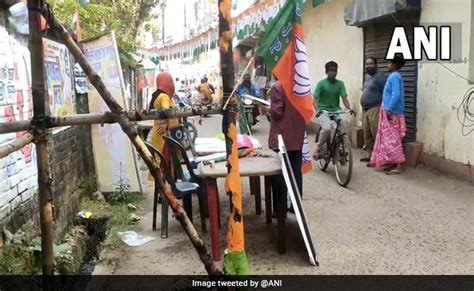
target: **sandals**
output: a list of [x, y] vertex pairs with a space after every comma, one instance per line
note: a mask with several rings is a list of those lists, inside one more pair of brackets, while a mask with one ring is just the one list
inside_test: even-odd
[[382, 171], [389, 172], [393, 170], [396, 169], [396, 165], [392, 165], [394, 164], [388, 166], [382, 169], [384, 170]]
[[370, 158], [362, 158], [361, 157], [360, 162], [370, 162]]
[[397, 175], [401, 174], [401, 171], [397, 169], [393, 169], [385, 173], [387, 175]]

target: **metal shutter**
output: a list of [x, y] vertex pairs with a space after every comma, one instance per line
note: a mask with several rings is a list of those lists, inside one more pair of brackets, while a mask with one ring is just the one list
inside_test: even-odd
[[[380, 23], [364, 27], [364, 60], [370, 56], [377, 58], [379, 70], [387, 73], [387, 69], [388, 61], [385, 60], [385, 54], [390, 43], [393, 27], [397, 25], [404, 25], [411, 48], [413, 45], [413, 26], [418, 25], [418, 17], [397, 17], [393, 16], [393, 22], [388, 22]], [[416, 140], [416, 125], [417, 109], [416, 105], [417, 87], [417, 61], [408, 61], [400, 71], [403, 77], [404, 82], [405, 100], [405, 115], [407, 127], [407, 134], [403, 142], [412, 142]]]

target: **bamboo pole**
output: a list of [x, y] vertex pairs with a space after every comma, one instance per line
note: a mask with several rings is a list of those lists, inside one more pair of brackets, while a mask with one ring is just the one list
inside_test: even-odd
[[221, 275], [222, 273], [215, 265], [202, 240], [182, 207], [174, 196], [170, 187], [161, 171], [144, 143], [138, 135], [136, 130], [131, 123], [126, 115], [123, 114], [123, 108], [115, 101], [110, 92], [105, 86], [100, 77], [92, 68], [79, 48], [62, 24], [57, 21], [49, 7], [45, 7], [42, 12], [50, 27], [62, 41], [66, 46], [87, 75], [91, 83], [98, 91], [101, 96], [112, 112], [119, 115], [117, 120], [125, 134], [129, 137], [131, 141], [146, 164], [155, 180], [158, 181], [163, 193], [174, 213], [176, 218], [180, 223], [186, 232], [197, 252], [209, 275]]
[[33, 134], [29, 132], [27, 132], [21, 137], [13, 141], [2, 146], [0, 146], [0, 159], [5, 157], [12, 153], [21, 149], [25, 146], [32, 142], [33, 138]]
[[234, 78], [234, 71], [232, 45], [231, 18], [231, 0], [219, 0], [219, 40], [221, 72], [223, 84], [224, 97], [223, 102], [223, 114], [222, 129], [225, 135], [227, 158], [228, 175], [225, 184], [225, 189], [231, 200], [232, 207], [229, 221], [226, 239], [227, 243], [227, 253], [224, 259], [224, 268], [226, 273], [232, 275], [250, 275], [250, 272], [247, 259], [245, 252], [244, 237], [244, 228], [242, 198], [242, 194], [240, 176], [240, 168], [238, 155], [237, 138], [237, 129], [235, 120], [237, 108], [237, 98], [233, 96]]
[[[215, 114], [220, 114], [221, 112], [220, 108], [204, 109], [206, 108], [200, 109], [201, 108], [191, 109], [186, 108], [182, 109], [151, 110], [146, 112], [137, 112], [133, 111], [124, 113], [130, 121], [140, 121], [166, 119]], [[119, 115], [111, 112], [107, 112], [105, 113], [92, 113], [69, 116], [57, 117], [50, 117], [45, 125], [49, 128], [80, 125], [102, 124], [111, 123], [117, 123]], [[10, 122], [0, 123], [0, 134], [27, 131], [33, 126], [31, 121], [16, 121], [14, 122]]]
[[33, 118], [40, 127], [34, 131], [34, 137], [36, 145], [38, 174], [40, 214], [41, 238], [42, 252], [41, 250], [42, 270], [43, 275], [53, 275], [54, 262], [53, 251], [53, 221], [51, 184], [47, 142], [48, 138], [48, 132], [43, 121], [49, 116], [50, 112], [49, 104], [45, 88], [44, 75], [44, 55], [42, 35], [40, 30], [41, 20], [41, 8], [44, 1], [38, 0], [28, 0], [29, 20], [29, 43], [31, 62], [33, 109], [34, 114]]
[[27, 120], [25, 121], [20, 121], [8, 122], [0, 123], [0, 134], [12, 133], [17, 132], [21, 132], [29, 130], [31, 125], [31, 120]]

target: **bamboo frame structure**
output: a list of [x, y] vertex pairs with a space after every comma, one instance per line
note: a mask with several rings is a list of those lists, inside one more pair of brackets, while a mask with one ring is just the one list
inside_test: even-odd
[[41, 255], [43, 275], [53, 275], [54, 271], [54, 266], [53, 243], [54, 239], [53, 232], [53, 213], [52, 196], [48, 147], [48, 132], [44, 125], [45, 117], [50, 115], [49, 102], [45, 85], [44, 74], [44, 55], [42, 34], [40, 29], [41, 25], [41, 9], [43, 5], [43, 0], [28, 0], [29, 20], [29, 43], [31, 63], [32, 87], [33, 111], [33, 121], [40, 126], [34, 130], [34, 134], [37, 156], [39, 196], [39, 203], [42, 254]]
[[32, 142], [34, 138], [33, 134], [30, 132], [26, 132], [22, 137], [18, 138], [12, 142], [10, 142], [2, 146], [0, 146], [0, 159], [7, 156], [12, 153], [16, 151], [20, 150], [25, 146]]
[[[153, 110], [138, 112], [128, 112], [122, 113], [131, 121], [141, 121], [187, 117], [221, 113], [221, 109], [215, 107], [208, 109], [202, 109], [198, 108], [188, 109], [189, 108], [179, 109]], [[47, 118], [46, 128], [51, 128], [78, 125], [88, 125], [97, 124], [116, 123], [120, 115], [112, 112], [107, 112], [105, 113], [94, 113], [57, 117], [53, 117]], [[14, 122], [0, 123], [0, 134], [27, 131], [36, 126], [34, 122], [30, 121], [16, 121]]]
[[[80, 49], [64, 26], [56, 20], [50, 7], [41, 0], [28, 0], [29, 22], [29, 43], [31, 59], [33, 106], [34, 115], [31, 121], [16, 122], [0, 124], [1, 133], [18, 132], [30, 129], [32, 130], [6, 146], [0, 147], [0, 154], [12, 153], [32, 141], [36, 143], [39, 191], [42, 252], [42, 271], [44, 275], [52, 275], [54, 271], [53, 242], [53, 220], [50, 170], [47, 141], [50, 135], [49, 129], [56, 126], [76, 125], [83, 124], [118, 123], [130, 139], [132, 143], [146, 164], [173, 211], [176, 218], [181, 224], [196, 250], [206, 270], [209, 275], [222, 275], [222, 271], [216, 267], [206, 247], [186, 213], [172, 193], [171, 188], [146, 146], [139, 136], [130, 120], [147, 120], [166, 119], [179, 116], [188, 116], [205, 114], [221, 111], [216, 109], [204, 110], [177, 110], [125, 113], [122, 108], [115, 100], [102, 81], [100, 76], [93, 70]], [[51, 117], [44, 79], [43, 48], [42, 34], [40, 30], [41, 16], [45, 17], [49, 26], [66, 46], [85, 72], [91, 82], [112, 112], [101, 114], [91, 114], [63, 117]]]

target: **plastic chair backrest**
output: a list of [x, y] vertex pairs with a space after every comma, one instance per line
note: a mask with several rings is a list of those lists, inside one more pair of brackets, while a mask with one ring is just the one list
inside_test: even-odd
[[[178, 151], [180, 152], [185, 163], [187, 169], [193, 181], [197, 181], [199, 179], [195, 173], [188, 156], [186, 151], [179, 142], [172, 138], [168, 136], [165, 136], [165, 141], [167, 145], [170, 150], [174, 163], [178, 164], [181, 170], [181, 162], [178, 156]], [[183, 175], [182, 178], [184, 178]]]
[[173, 169], [174, 179], [176, 182], [179, 178], [180, 179], [184, 181], [184, 174], [181, 163], [181, 160], [178, 153], [179, 153], [179, 149], [176, 148], [175, 144], [169, 141], [169, 137], [165, 136], [164, 135], [165, 140], [165, 144], [167, 148], [170, 155], [171, 161], [173, 165]]
[[175, 182], [171, 174], [170, 168], [167, 162], [166, 161], [165, 156], [157, 149], [151, 144], [147, 142], [144, 143], [152, 154], [156, 162], [155, 155], [155, 154], [159, 156], [161, 163], [160, 167], [164, 172], [165, 177], [167, 181], [171, 186], [173, 193], [176, 193], [177, 190]]
[[194, 144], [189, 132], [188, 131], [183, 125], [182, 125], [177, 126], [177, 127], [169, 129], [168, 134], [172, 139], [179, 142], [185, 139], [189, 142], [192, 154], [196, 158], [197, 154], [195, 150]]

